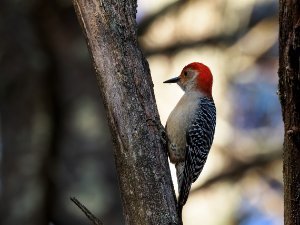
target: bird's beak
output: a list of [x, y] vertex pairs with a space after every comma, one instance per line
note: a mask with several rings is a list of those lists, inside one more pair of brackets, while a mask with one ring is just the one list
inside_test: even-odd
[[180, 79], [180, 77], [174, 77], [176, 78], [172, 78], [163, 82], [164, 83], [177, 83]]

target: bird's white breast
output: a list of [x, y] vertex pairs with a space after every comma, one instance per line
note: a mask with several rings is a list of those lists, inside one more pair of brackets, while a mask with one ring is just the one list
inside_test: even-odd
[[170, 160], [173, 164], [184, 160], [185, 156], [186, 144], [186, 132], [192, 121], [196, 111], [199, 106], [199, 99], [202, 95], [198, 92], [190, 92], [184, 94], [174, 109], [169, 116], [166, 129], [167, 133], [168, 141], [168, 148]]

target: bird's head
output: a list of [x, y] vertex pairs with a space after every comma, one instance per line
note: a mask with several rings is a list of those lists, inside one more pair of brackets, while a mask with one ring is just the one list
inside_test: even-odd
[[194, 62], [185, 66], [182, 71], [180, 75], [177, 77], [164, 81], [164, 83], [177, 83], [185, 92], [192, 91], [200, 91], [203, 95], [208, 97], [212, 97], [212, 91], [213, 77], [209, 68], [203, 64], [198, 62]]

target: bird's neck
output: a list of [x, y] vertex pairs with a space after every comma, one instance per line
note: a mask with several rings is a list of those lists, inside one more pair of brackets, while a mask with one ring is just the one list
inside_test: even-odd
[[195, 87], [194, 88], [188, 89], [185, 90], [185, 95], [201, 98], [204, 97], [210, 98], [212, 99], [211, 91], [203, 90], [199, 90], [199, 88]]

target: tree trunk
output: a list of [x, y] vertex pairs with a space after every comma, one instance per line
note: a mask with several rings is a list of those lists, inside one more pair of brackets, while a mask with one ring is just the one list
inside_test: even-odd
[[179, 224], [176, 208], [176, 202], [166, 152], [159, 132], [161, 125], [155, 101], [152, 82], [147, 62], [138, 46], [137, 39], [137, 26], [135, 18], [137, 4], [135, 0], [125, 1], [113, 0], [109, 1], [95, 0], [74, 0], [75, 9], [86, 37], [96, 72], [98, 81], [105, 106], [114, 144], [114, 151], [126, 224]]
[[280, 0], [280, 15], [279, 19], [280, 25], [280, 31], [279, 44], [280, 48], [279, 65], [279, 91], [285, 131], [284, 140], [284, 158], [283, 167], [284, 189], [284, 203], [285, 207], [284, 212], [284, 217], [285, 225], [300, 225], [300, 70], [299, 66], [300, 54], [300, 1], [296, 0]]

